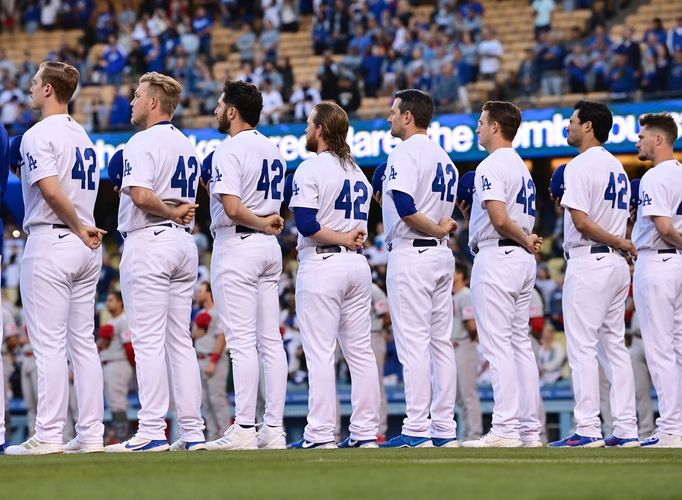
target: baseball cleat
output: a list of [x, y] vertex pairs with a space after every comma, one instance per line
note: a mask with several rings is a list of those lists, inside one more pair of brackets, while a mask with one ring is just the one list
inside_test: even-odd
[[640, 443], [642, 448], [682, 448], [682, 436], [674, 435], [657, 430], [649, 437]]
[[456, 438], [431, 438], [432, 442], [435, 447], [444, 448], [458, 448], [459, 444]]
[[72, 454], [95, 453], [104, 452], [104, 446], [100, 443], [84, 443], [78, 440], [77, 436], [62, 447], [65, 454]]
[[548, 447], [558, 447], [560, 448], [573, 447], [598, 448], [606, 446], [603, 438], [582, 436], [574, 432], [574, 434], [561, 440], [549, 443]]
[[5, 455], [41, 455], [63, 453], [63, 447], [61, 444], [53, 443], [47, 443], [40, 441], [34, 436], [23, 443], [19, 445], [8, 446], [5, 450]]
[[635, 448], [641, 446], [640, 442], [638, 438], [619, 438], [615, 436], [608, 437], [604, 441], [606, 447], [614, 447]]
[[4, 444], [2, 445], [0, 445], [0, 455], [3, 455], [5, 452], [5, 448]]
[[519, 448], [523, 446], [523, 444], [521, 440], [514, 438], [508, 438], [495, 435], [490, 431], [489, 433], [476, 440], [466, 441], [462, 444], [463, 447], [468, 448]]
[[304, 439], [299, 440], [299, 441], [292, 443], [287, 446], [288, 449], [338, 449], [337, 444], [333, 441], [321, 443], [316, 443], [307, 441]]
[[257, 440], [258, 448], [263, 449], [287, 449], [286, 438], [286, 434], [282, 426], [274, 427], [262, 423], [257, 432]]
[[258, 450], [258, 441], [255, 427], [250, 427], [246, 428], [235, 423], [229, 427], [224, 436], [216, 440], [205, 443], [209, 450]]
[[171, 448], [166, 440], [155, 440], [134, 436], [128, 440], [121, 443], [110, 445], [105, 447], [105, 452], [110, 453], [146, 452], [160, 452], [167, 451]]
[[338, 448], [342, 449], [347, 448], [378, 448], [379, 446], [376, 440], [368, 439], [370, 440], [353, 440], [350, 436], [338, 444]]
[[205, 441], [186, 442], [181, 439], [179, 439], [170, 446], [170, 451], [176, 452], [179, 451], [191, 451], [189, 452], [206, 450], [208, 449]]
[[431, 439], [427, 437], [422, 437], [412, 436], [401, 434], [382, 444], [381, 443], [380, 448], [428, 448], [433, 447], [433, 443]]
[[539, 448], [544, 447], [544, 444], [539, 440], [521, 440], [522, 442], [522, 448]]

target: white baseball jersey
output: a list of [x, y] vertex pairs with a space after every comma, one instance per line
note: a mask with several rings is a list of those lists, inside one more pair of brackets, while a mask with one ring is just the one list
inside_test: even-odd
[[[566, 165], [564, 176], [565, 190], [561, 202], [562, 207], [581, 211], [587, 214], [590, 220], [608, 232], [620, 238], [625, 237], [630, 197], [630, 183], [621, 163], [603, 147], [595, 146], [578, 155]], [[601, 244], [588, 238], [575, 228], [570, 212], [566, 210], [564, 214], [564, 250], [568, 252], [571, 248]]]
[[[212, 165], [212, 179], [211, 194], [222, 206], [221, 199], [222, 194], [238, 196], [246, 208], [258, 216], [266, 216], [279, 212], [283, 196], [283, 184], [286, 164], [277, 147], [271, 141], [256, 130], [245, 130], [235, 135], [228, 141], [223, 142], [214, 153]], [[214, 218], [211, 226], [211, 230], [235, 224], [225, 214]]]
[[128, 328], [128, 323], [125, 313], [123, 313], [118, 316], [110, 320], [107, 324], [111, 324], [114, 330], [114, 334], [107, 348], [99, 352], [101, 361], [112, 361], [127, 360], [127, 356], [123, 345], [131, 342], [131, 334]]
[[[210, 230], [213, 231], [219, 227], [227, 227], [230, 223], [221, 200], [220, 197], [216, 197], [212, 196], [214, 183], [217, 176], [215, 160], [213, 160], [212, 165], [211, 177], [209, 183], [209, 205], [211, 217], [211, 221]], [[226, 137], [222, 144], [224, 144], [230, 140], [230, 136], [226, 136]]]
[[202, 312], [206, 312], [212, 317], [208, 329], [204, 335], [194, 340], [194, 346], [197, 353], [207, 355], [213, 353], [216, 341], [219, 336], [223, 336], [224, 332], [220, 325], [219, 319], [215, 307], [208, 309], [202, 309]]
[[399, 144], [390, 154], [387, 161], [382, 210], [387, 244], [398, 238], [412, 239], [430, 237], [413, 229], [400, 218], [393, 200], [393, 191], [401, 191], [411, 196], [414, 200], [416, 209], [436, 224], [446, 217], [451, 217], [454, 209], [459, 175], [454, 163], [443, 149], [424, 134], [416, 134]]
[[21, 144], [21, 153], [24, 160], [21, 177], [25, 214], [23, 227], [28, 234], [31, 227], [41, 225], [64, 224], [43, 198], [36, 183], [40, 180], [52, 176], [56, 176], [65, 195], [72, 203], [80, 220], [85, 224], [94, 225], [93, 211], [97, 195], [100, 177], [94, 145], [81, 125], [67, 114], [48, 116], [32, 127], [24, 134]]
[[[323, 227], [340, 232], [348, 232], [359, 227], [367, 234], [367, 220], [371, 199], [372, 187], [364, 174], [357, 166], [344, 168], [332, 153], [324, 152], [300, 164], [294, 175], [290, 208], [308, 208], [318, 210], [317, 221]], [[318, 242], [299, 233], [297, 249], [300, 253], [303, 248], [318, 246]]]
[[481, 241], [504, 238], [495, 229], [492, 224], [486, 208], [486, 201], [499, 201], [505, 203], [508, 215], [526, 234], [531, 234], [534, 225], [536, 210], [535, 206], [536, 190], [533, 180], [527, 167], [514, 148], [501, 148], [496, 150], [483, 160], [476, 169], [475, 176], [475, 189], [473, 195], [470, 224], [469, 246], [474, 249]]
[[130, 187], [143, 187], [151, 190], [163, 201], [169, 205], [174, 206], [186, 203], [194, 203], [196, 197], [200, 167], [194, 146], [185, 135], [169, 122], [162, 122], [135, 134], [128, 142], [123, 150], [123, 159], [124, 163], [118, 223], [118, 231], [129, 232], [168, 221], [149, 213], [135, 206], [130, 195]]
[[453, 327], [452, 329], [451, 340], [463, 340], [469, 338], [469, 333], [465, 326], [465, 322], [474, 319], [473, 306], [469, 287], [465, 287], [452, 295], [453, 307]]
[[682, 232], [682, 164], [675, 160], [668, 160], [659, 164], [645, 173], [641, 180], [640, 187], [640, 201], [637, 211], [637, 219], [632, 233], [633, 242], [638, 250], [649, 249], [657, 250], [671, 248], [668, 244], [662, 240], [652, 220], [654, 216], [671, 217], [673, 226], [678, 232]]

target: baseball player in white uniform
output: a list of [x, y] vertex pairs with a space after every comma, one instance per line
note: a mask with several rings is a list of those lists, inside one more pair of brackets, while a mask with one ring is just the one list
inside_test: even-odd
[[499, 447], [506, 448], [543, 446], [540, 437], [541, 427], [537, 412], [539, 396], [539, 374], [528, 333], [529, 305], [536, 275], [535, 253], [539, 251], [542, 239], [532, 232], [535, 220], [535, 185], [526, 165], [511, 145], [521, 122], [521, 111], [509, 102], [489, 101], [483, 107], [477, 130], [479, 142], [490, 154], [477, 166], [471, 213], [469, 246], [475, 255], [471, 281], [471, 295], [479, 340], [484, 356], [489, 363], [494, 400], [492, 427], [489, 433], [479, 439], [463, 442], [464, 447]]
[[653, 168], [644, 173], [639, 188], [639, 205], [637, 209], [637, 218], [632, 236], [639, 255], [635, 265], [634, 282], [634, 297], [642, 339], [650, 372], [658, 397], [658, 407], [660, 416], [656, 421], [656, 431], [642, 442], [642, 446], [682, 448], [682, 219], [682, 164], [673, 158], [673, 145], [678, 135], [677, 123], [669, 114], [648, 114], [640, 117], [640, 131], [637, 145], [640, 160], [653, 162]]
[[[94, 338], [94, 305], [96, 285], [101, 267], [101, 242], [104, 231], [95, 227], [93, 213], [99, 182], [99, 174], [94, 147], [84, 130], [67, 112], [67, 105], [78, 83], [80, 73], [73, 67], [61, 62], [44, 62], [40, 66], [31, 84], [32, 108], [40, 110], [44, 119], [24, 134], [21, 144], [21, 154], [24, 159], [21, 174], [23, 196], [25, 208], [24, 229], [28, 236], [21, 268], [20, 283], [27, 328], [36, 357], [38, 376], [38, 401], [35, 435], [20, 445], [7, 447], [6, 454], [29, 455], [60, 453], [98, 452], [103, 450], [103, 402], [102, 373]], [[76, 426], [76, 437], [62, 448], [62, 441], [69, 396], [67, 350], [73, 368], [80, 412]]]
[[388, 156], [382, 197], [383, 219], [389, 253], [387, 272], [387, 291], [398, 357], [403, 367], [406, 413], [401, 434], [379, 446], [386, 447], [457, 447], [454, 413], [456, 394], [456, 370], [454, 349], [450, 340], [452, 325], [452, 278], [454, 270], [454, 257], [447, 244], [448, 234], [457, 227], [452, 216], [457, 191], [458, 171], [447, 153], [426, 135], [433, 113], [432, 96], [419, 90], [411, 89], [397, 92], [388, 118], [393, 136], [403, 140]]
[[[121, 288], [134, 350], [141, 408], [138, 414], [139, 422], [137, 433], [127, 441], [106, 447], [108, 452], [153, 452], [171, 449], [194, 451], [206, 448], [201, 415], [201, 384], [198, 365], [189, 330], [193, 288], [197, 278], [198, 254], [194, 239], [190, 233], [196, 207], [195, 200], [198, 183], [199, 164], [194, 147], [187, 137], [170, 123], [182, 89], [181, 85], [170, 77], [153, 72], [142, 75], [132, 101], [132, 124], [142, 129], [128, 141], [123, 152], [124, 167], [117, 229], [125, 239], [121, 265]], [[165, 420], [169, 407], [169, 371], [177, 419], [180, 429], [180, 438], [170, 448], [165, 436], [166, 424]]]
[[99, 338], [97, 342], [104, 376], [104, 393], [108, 407], [112, 414], [111, 430], [115, 442], [119, 443], [125, 441], [128, 437], [129, 423], [127, 415], [130, 384], [134, 371], [131, 362], [134, 358], [131, 340], [131, 336], [124, 308], [121, 292], [112, 292], [107, 297], [105, 306], [112, 318], [99, 329]]
[[300, 262], [296, 283], [296, 309], [309, 375], [309, 395], [307, 425], [302, 439], [288, 447], [301, 449], [335, 448], [334, 431], [337, 415], [334, 356], [338, 340], [351, 374], [351, 399], [350, 436], [338, 445], [342, 448], [358, 448], [377, 447], [380, 393], [376, 361], [371, 346], [371, 321], [370, 312], [372, 288], [371, 272], [367, 260], [361, 252], [367, 233], [367, 221], [371, 197], [371, 185], [354, 160], [346, 140], [349, 124], [346, 112], [335, 103], [316, 104], [307, 120], [306, 148], [318, 155], [303, 162], [295, 172], [290, 207], [294, 212], [299, 233], [297, 248]]
[[230, 412], [226, 389], [229, 367], [228, 359], [225, 353], [225, 336], [216, 313], [210, 283], [202, 282], [196, 294], [196, 299], [202, 308], [195, 317], [192, 335], [201, 375], [203, 397], [202, 402], [202, 408], [206, 424], [207, 439], [214, 440], [222, 437], [223, 427], [230, 420]]
[[[601, 146], [607, 140], [612, 124], [612, 114], [606, 105], [592, 101], [578, 101], [567, 128], [568, 144], [578, 148], [581, 153], [566, 165], [564, 175], [565, 191], [560, 203], [564, 208], [564, 250], [568, 262], [563, 290], [563, 311], [569, 363], [571, 368], [575, 403], [576, 430], [574, 434], [548, 445], [554, 447], [601, 447], [605, 446], [639, 447], [636, 419], [634, 378], [629, 355], [624, 342], [625, 324], [624, 313], [630, 282], [630, 271], [622, 252], [636, 254], [634, 244], [625, 238], [630, 196], [630, 184], [622, 164]], [[614, 427], [613, 436], [603, 440], [599, 418], [599, 364], [603, 367], [605, 374], [611, 385], [610, 398]]]
[[[282, 268], [282, 254], [275, 235], [283, 229], [283, 219], [279, 216], [286, 165], [277, 148], [270, 140], [255, 130], [262, 107], [262, 96], [256, 87], [248, 83], [227, 81], [215, 112], [220, 133], [228, 133], [232, 137], [221, 144], [214, 154], [212, 163], [211, 196], [212, 229], [215, 239], [211, 265], [211, 283], [219, 318], [225, 330], [226, 342], [231, 354], [235, 389], [235, 424], [229, 427], [222, 438], [208, 443], [210, 449], [286, 448], [286, 440], [282, 425], [287, 379], [287, 362], [279, 327], [279, 308], [278, 283]], [[259, 376], [259, 356], [264, 368], [266, 406], [262, 425], [256, 431], [256, 412]]]
[[390, 318], [387, 294], [376, 283], [372, 283], [371, 302], [370, 317], [371, 315], [371, 345], [376, 361], [379, 379], [380, 395], [379, 424], [377, 438], [378, 442], [385, 442], [388, 426], [388, 403], [384, 383], [384, 378], [385, 364], [387, 349], [387, 329], [390, 324]]
[[470, 290], [467, 285], [468, 273], [467, 266], [457, 263], [453, 280], [452, 300], [453, 304], [453, 325], [451, 338], [455, 351], [457, 371], [457, 403], [460, 410], [459, 428], [460, 440], [465, 441], [475, 440], [482, 435], [482, 416], [477, 381], [479, 359], [476, 340], [477, 336], [476, 326]]

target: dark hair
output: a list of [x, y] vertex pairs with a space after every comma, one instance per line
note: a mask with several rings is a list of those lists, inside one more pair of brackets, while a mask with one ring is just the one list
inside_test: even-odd
[[42, 70], [41, 75], [41, 80], [43, 85], [50, 84], [53, 88], [55, 96], [58, 102], [62, 104], [67, 104], [71, 99], [77, 87], [80, 75], [76, 68], [66, 63], [54, 61], [45, 61], [40, 64], [39, 69]]
[[243, 120], [253, 127], [256, 127], [259, 121], [261, 111], [263, 107], [263, 102], [261, 93], [255, 85], [242, 81], [228, 81], [224, 82], [222, 99], [225, 104], [235, 107]]
[[496, 122], [499, 124], [502, 135], [506, 140], [512, 141], [516, 135], [522, 119], [521, 110], [512, 103], [504, 101], [487, 101], [481, 109], [488, 112], [489, 123]]
[[337, 104], [332, 102], [323, 102], [315, 105], [313, 119], [314, 126], [322, 126], [322, 137], [325, 143], [329, 147], [328, 152], [335, 156], [340, 161], [342, 168], [355, 167], [355, 162], [346, 139], [349, 127], [349, 121], [348, 116], [344, 110]]
[[434, 113], [434, 106], [432, 97], [426, 92], [416, 89], [408, 89], [399, 91], [395, 93], [395, 98], [400, 100], [399, 110], [402, 115], [409, 110], [414, 118], [415, 125], [419, 128], [424, 129], [428, 128]]
[[456, 263], [455, 266], [455, 273], [460, 273], [463, 275], [463, 279], [466, 281], [468, 279], [469, 275], [469, 271], [468, 267], [464, 264], [460, 263]]
[[114, 296], [119, 302], [123, 303], [122, 295], [120, 291], [113, 291], [109, 292], [109, 294]]
[[668, 113], [647, 113], [649, 114], [644, 114], [639, 117], [639, 123], [641, 127], [647, 126], [647, 127], [656, 129], [663, 133], [669, 145], [673, 145], [678, 136], [678, 127], [673, 117]]
[[587, 100], [581, 100], [575, 104], [574, 109], [578, 111], [578, 118], [581, 124], [591, 122], [595, 138], [601, 143], [605, 143], [608, 139], [609, 133], [613, 124], [613, 120], [612, 113], [606, 105], [600, 102]]
[[204, 285], [206, 287], [207, 291], [208, 292], [212, 294], [212, 290], [211, 283], [208, 281], [203, 281], [199, 284], [202, 285]]

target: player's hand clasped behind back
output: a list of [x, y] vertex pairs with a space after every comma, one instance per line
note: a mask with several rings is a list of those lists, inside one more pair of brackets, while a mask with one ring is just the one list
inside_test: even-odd
[[282, 231], [284, 227], [284, 219], [278, 214], [272, 214], [265, 217], [261, 217], [262, 226], [261, 229], [262, 232], [268, 235], [279, 235]]
[[87, 247], [94, 250], [101, 246], [103, 236], [108, 232], [96, 227], [87, 225], [83, 225], [80, 230], [75, 233], [83, 242]]

